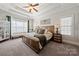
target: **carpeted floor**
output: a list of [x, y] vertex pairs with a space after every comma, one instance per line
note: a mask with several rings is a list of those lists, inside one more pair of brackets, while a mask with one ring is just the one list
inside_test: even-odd
[[77, 46], [65, 43], [60, 44], [62, 43], [51, 42], [49, 43], [45, 46], [45, 47], [40, 53], [39, 55], [46, 56], [75, 56], [79, 55], [79, 47]]
[[39, 54], [36, 54], [33, 50], [23, 43], [21, 38], [17, 39], [11, 40], [9, 40], [5, 42], [1, 43], [0, 44], [0, 56], [39, 56], [37, 55], [44, 56], [67, 56], [74, 55], [72, 56], [79, 55], [79, 47], [72, 45], [66, 44], [62, 44], [54, 42], [50, 41], [52, 42], [49, 42]]
[[11, 40], [9, 40], [2, 43], [0, 43], [0, 56], [38, 56], [38, 54], [37, 54], [31, 49], [26, 45], [23, 43], [21, 38], [17, 39]]

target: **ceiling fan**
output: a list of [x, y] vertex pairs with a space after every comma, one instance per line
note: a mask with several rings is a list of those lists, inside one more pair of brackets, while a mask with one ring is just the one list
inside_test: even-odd
[[35, 11], [38, 12], [38, 10], [34, 7], [36, 7], [40, 4], [28, 4], [28, 6], [23, 7], [26, 8], [30, 11], [29, 12]]

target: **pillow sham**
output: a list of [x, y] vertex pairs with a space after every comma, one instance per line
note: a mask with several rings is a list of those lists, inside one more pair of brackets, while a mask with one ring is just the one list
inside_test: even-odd
[[52, 37], [52, 33], [49, 31], [45, 33], [44, 34], [46, 38], [46, 40], [50, 40]]
[[39, 30], [38, 28], [38, 34], [44, 34], [45, 30], [45, 29], [40, 28]]

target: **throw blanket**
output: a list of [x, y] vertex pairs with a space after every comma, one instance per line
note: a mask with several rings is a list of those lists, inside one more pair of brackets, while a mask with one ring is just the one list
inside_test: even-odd
[[46, 37], [45, 36], [40, 34], [37, 34], [33, 36], [39, 38], [40, 43], [42, 46], [43, 48], [45, 46], [46, 42]]

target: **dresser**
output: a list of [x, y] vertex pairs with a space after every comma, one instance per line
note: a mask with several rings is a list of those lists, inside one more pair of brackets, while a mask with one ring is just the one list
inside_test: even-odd
[[58, 34], [60, 33], [56, 34], [58, 33], [54, 33], [54, 41], [57, 42], [62, 43], [62, 34]]

